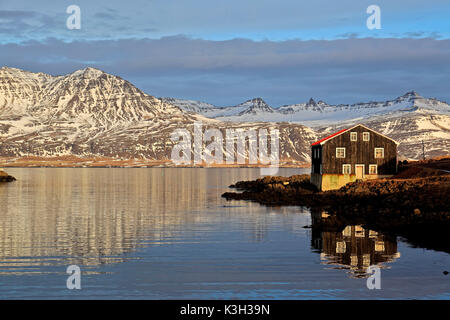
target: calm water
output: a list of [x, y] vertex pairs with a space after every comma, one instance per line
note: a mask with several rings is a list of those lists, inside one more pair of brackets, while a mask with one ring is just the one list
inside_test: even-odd
[[[443, 275], [444, 270], [450, 271], [450, 254], [411, 247], [405, 242], [351, 225], [343, 231], [318, 233], [302, 227], [311, 224], [311, 215], [307, 209], [298, 207], [269, 208], [248, 202], [228, 202], [220, 197], [232, 182], [259, 177], [259, 169], [7, 169], [18, 181], [0, 185], [0, 298], [68, 298], [225, 299], [276, 299], [407, 298], [450, 298], [450, 276]], [[381, 267], [381, 290], [367, 290], [365, 268], [376, 263]], [[68, 290], [66, 267], [73, 264], [81, 267], [81, 290]], [[303, 172], [298, 169], [282, 169], [279, 174], [287, 176]]]

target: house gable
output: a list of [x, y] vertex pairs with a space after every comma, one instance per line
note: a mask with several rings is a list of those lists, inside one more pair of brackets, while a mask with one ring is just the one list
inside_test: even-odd
[[310, 146], [321, 145], [322, 145], [331, 140], [345, 133], [355, 129], [356, 128], [360, 127], [372, 133], [383, 137], [392, 141], [397, 145], [400, 143], [398, 142], [393, 139], [388, 137], [361, 124], [358, 124], [350, 128], [344, 129], [343, 129], [333, 134], [315, 142]]
[[[397, 166], [397, 145], [395, 141], [377, 133], [378, 132], [369, 129], [363, 126], [356, 126], [328, 140], [321, 146], [323, 155], [322, 162], [322, 173], [335, 174], [343, 174], [342, 167], [346, 164], [351, 165], [351, 172], [356, 173], [355, 165], [364, 165], [364, 171], [367, 175], [370, 171], [370, 165], [377, 165], [377, 172], [382, 175], [395, 174]], [[383, 148], [383, 158], [377, 158], [375, 154], [377, 148]], [[364, 132], [370, 132], [370, 137], [369, 141], [364, 141], [362, 137]], [[351, 141], [351, 132], [357, 132], [357, 141]]]

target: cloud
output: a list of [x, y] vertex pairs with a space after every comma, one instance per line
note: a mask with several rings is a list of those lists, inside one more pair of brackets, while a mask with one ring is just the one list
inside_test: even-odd
[[302, 102], [312, 97], [334, 103], [355, 102], [366, 100], [393, 98], [413, 88], [423, 95], [435, 97], [450, 101], [448, 86], [450, 82], [450, 40], [438, 40], [430, 38], [408, 39], [378, 39], [364, 38], [323, 41], [309, 41], [293, 40], [280, 42], [239, 39], [224, 41], [211, 41], [178, 36], [157, 39], [135, 39], [64, 42], [55, 38], [44, 41], [31, 41], [21, 44], [0, 44], [0, 60], [6, 65], [34, 71], [55, 74], [64, 74], [88, 66], [94, 66], [129, 80], [149, 94], [204, 100], [221, 105], [230, 105], [255, 96], [261, 96], [274, 105]]
[[[0, 42], [21, 42], [31, 39], [43, 39], [53, 37], [68, 41], [79, 40], [115, 39], [153, 37], [158, 38], [180, 34], [187, 34], [198, 38], [214, 40], [223, 40], [243, 37], [256, 40], [269, 39], [273, 40], [302, 39], [331, 39], [342, 38], [389, 37], [395, 33], [398, 37], [410, 37], [407, 32], [418, 33], [424, 32], [431, 36], [435, 33], [442, 38], [450, 38], [448, 19], [450, 4], [448, 0], [434, 0], [432, 4], [422, 0], [378, 0], [377, 5], [381, 6], [382, 18], [382, 30], [368, 30], [366, 26], [367, 7], [374, 2], [367, 0], [360, 1], [350, 0], [335, 1], [331, 0], [305, 1], [289, 0], [259, 0], [255, 6], [255, 0], [154, 0], [150, 1], [140, 0], [123, 1], [113, 0], [101, 0], [97, 1], [77, 0], [75, 4], [81, 8], [82, 30], [74, 31], [67, 30], [65, 22], [68, 16], [65, 9], [74, 2], [44, 0], [38, 1], [16, 0], [3, 2], [1, 7], [12, 23], [8, 23], [8, 27], [2, 26], [5, 32], [0, 32]], [[34, 24], [41, 22], [45, 16], [54, 23], [42, 23], [39, 29], [32, 28]]]
[[14, 10], [0, 10], [0, 19], [5, 19], [13, 21], [14, 20], [28, 18], [37, 16], [35, 12], [28, 11]]
[[24, 39], [29, 38], [30, 35], [36, 34], [46, 29], [53, 29], [65, 21], [53, 16], [35, 11], [11, 10], [0, 10], [0, 35], [3, 41], [8, 42], [7, 39], [15, 39], [19, 38]]

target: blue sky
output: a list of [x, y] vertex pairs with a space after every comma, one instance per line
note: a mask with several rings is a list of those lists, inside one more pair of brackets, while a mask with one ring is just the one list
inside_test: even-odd
[[[431, 96], [450, 101], [450, 1], [391, 0], [387, 1], [344, 0], [336, 1], [323, 0], [311, 1], [289, 0], [207, 0], [93, 1], [0, 1], [0, 57], [2, 65], [55, 74], [67, 73], [86, 66], [93, 66], [118, 75], [129, 80], [149, 94], [203, 100], [220, 105], [231, 105], [256, 96], [261, 96], [274, 106], [305, 101], [311, 97], [333, 103], [342, 103], [393, 98], [413, 89], [425, 96]], [[81, 9], [81, 30], [66, 29], [66, 7], [76, 3]], [[381, 30], [369, 30], [366, 26], [366, 8], [374, 3], [381, 8]]]

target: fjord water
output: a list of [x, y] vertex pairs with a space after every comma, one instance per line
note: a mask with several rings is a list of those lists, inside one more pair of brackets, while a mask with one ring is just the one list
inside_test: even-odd
[[[260, 169], [120, 168], [62, 168], [54, 169], [34, 168], [30, 169], [7, 169], [9, 173], [17, 178], [16, 182], [0, 185], [0, 298], [32, 299], [36, 298], [91, 299], [291, 299], [450, 298], [450, 278], [442, 273], [450, 268], [450, 257], [447, 253], [411, 247], [407, 242], [350, 225], [342, 232], [317, 233], [304, 227], [312, 223], [310, 211], [300, 207], [267, 207], [244, 201], [227, 201], [220, 196], [231, 184], [239, 180], [254, 179], [260, 176]], [[376, 263], [381, 269], [381, 290], [369, 290], [364, 267]], [[68, 290], [66, 284], [69, 275], [65, 272], [69, 265], [78, 265], [81, 270], [81, 290]], [[280, 169], [279, 174], [286, 176], [307, 172], [302, 169]]]

